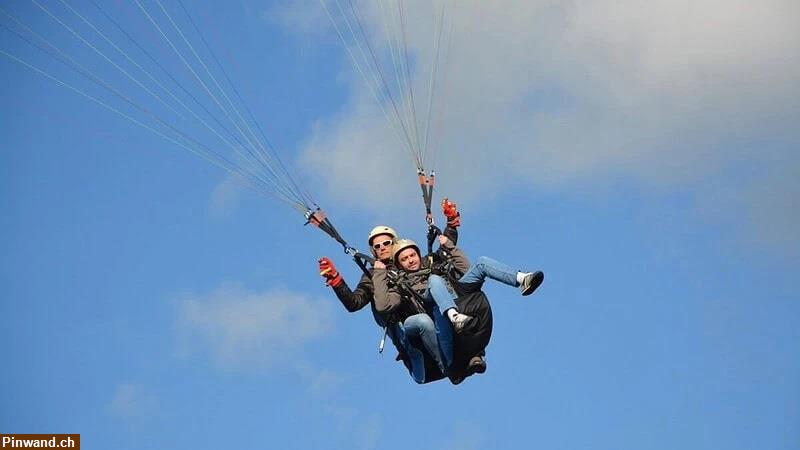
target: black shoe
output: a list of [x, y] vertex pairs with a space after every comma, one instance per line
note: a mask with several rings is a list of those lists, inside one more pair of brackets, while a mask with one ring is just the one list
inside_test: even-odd
[[468, 371], [471, 373], [483, 374], [486, 370], [487, 366], [484, 358], [480, 356], [474, 356], [470, 361], [468, 367]]
[[537, 271], [526, 275], [521, 284], [520, 289], [523, 296], [527, 296], [533, 293], [542, 283], [544, 279], [543, 272]]

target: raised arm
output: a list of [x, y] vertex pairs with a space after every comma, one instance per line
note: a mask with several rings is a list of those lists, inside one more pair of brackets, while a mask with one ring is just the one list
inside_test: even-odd
[[458, 211], [456, 203], [452, 202], [447, 198], [442, 199], [442, 212], [446, 219], [446, 226], [442, 233], [445, 236], [455, 244], [457, 244], [459, 235], [458, 228], [461, 224], [460, 212]]
[[374, 291], [371, 278], [364, 274], [361, 278], [355, 290], [351, 290], [336, 269], [332, 261], [328, 257], [324, 257], [319, 260], [320, 274], [326, 279], [326, 283], [331, 287], [337, 297], [346, 309], [350, 312], [358, 311], [370, 303], [373, 297]]
[[445, 236], [440, 236], [439, 241], [441, 246], [447, 253], [447, 257], [456, 269], [462, 273], [466, 272], [470, 267], [470, 263], [465, 253], [450, 240]]

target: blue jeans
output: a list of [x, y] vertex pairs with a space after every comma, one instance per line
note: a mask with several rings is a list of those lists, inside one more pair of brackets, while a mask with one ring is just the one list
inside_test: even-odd
[[454, 300], [454, 296], [450, 295], [447, 283], [441, 276], [435, 275], [430, 275], [428, 282], [428, 290], [426, 293], [426, 299], [435, 303], [439, 308], [442, 314], [446, 314], [447, 310], [456, 307]]
[[[482, 284], [487, 277], [493, 279], [509, 286], [518, 287], [517, 276], [518, 271], [504, 264], [490, 258], [481, 256], [478, 261], [457, 281], [462, 289], [468, 292], [473, 292], [481, 289]], [[448, 285], [442, 277], [435, 275], [431, 275], [429, 279], [429, 292], [428, 296], [433, 299], [443, 312], [449, 308], [455, 307], [454, 298], [456, 298], [456, 294], [448, 289]]]
[[458, 281], [463, 285], [469, 285], [483, 283], [486, 277], [493, 279], [509, 286], [518, 287], [517, 276], [518, 270], [514, 269], [509, 266], [487, 257], [483, 256], [478, 258], [478, 262], [471, 267]]
[[449, 363], [449, 358], [445, 356], [440, 348], [436, 327], [433, 321], [429, 315], [424, 313], [420, 313], [407, 317], [403, 323], [403, 330], [407, 338], [415, 337], [419, 338], [428, 354], [432, 357], [439, 367], [442, 372], [446, 374], [446, 368]]

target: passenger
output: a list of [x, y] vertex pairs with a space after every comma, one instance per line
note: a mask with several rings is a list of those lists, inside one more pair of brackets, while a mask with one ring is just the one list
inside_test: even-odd
[[[433, 324], [417, 316], [430, 310], [430, 303], [435, 303], [450, 320], [456, 333], [461, 333], [471, 322], [472, 318], [457, 311], [454, 300], [459, 296], [480, 290], [484, 281], [487, 277], [515, 287], [519, 287], [523, 296], [532, 294], [544, 280], [542, 271], [530, 272], [517, 271], [506, 265], [486, 257], [479, 258], [478, 263], [472, 266], [462, 251], [445, 236], [439, 236], [440, 249], [436, 252], [444, 259], [441, 269], [432, 268], [421, 256], [418, 246], [413, 241], [404, 239], [398, 240], [393, 249], [393, 263], [403, 273], [393, 281], [386, 269], [376, 269], [373, 276], [375, 291], [375, 309], [382, 316], [392, 315], [406, 326], [406, 321], [411, 320], [410, 331], [418, 335], [429, 354], [441, 366], [447, 355], [442, 354], [435, 333], [430, 333]], [[484, 373], [486, 367], [485, 360], [480, 356], [475, 356], [469, 363], [471, 372]], [[442, 276], [432, 272], [439, 271]]]

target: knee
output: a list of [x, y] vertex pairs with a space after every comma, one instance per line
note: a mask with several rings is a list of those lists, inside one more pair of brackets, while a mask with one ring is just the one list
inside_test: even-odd
[[421, 334], [435, 333], [435, 325], [431, 317], [426, 314], [417, 314], [415, 322]]
[[444, 279], [441, 276], [437, 275], [430, 275], [429, 280], [429, 286], [431, 287], [435, 287], [446, 286]]
[[435, 327], [432, 318], [426, 314], [420, 314], [419, 321], [421, 328], [429, 330], [434, 330]]
[[477, 260], [477, 261], [476, 265], [482, 267], [488, 264], [492, 261], [491, 259], [485, 256], [480, 256]]
[[432, 319], [426, 314], [422, 313], [418, 313], [408, 317], [403, 323], [406, 329], [411, 329], [422, 330], [433, 326]]

